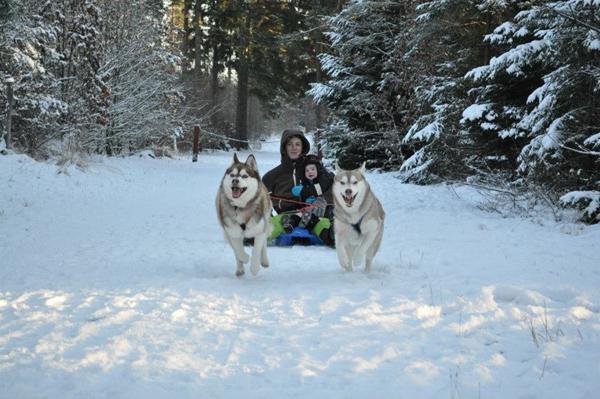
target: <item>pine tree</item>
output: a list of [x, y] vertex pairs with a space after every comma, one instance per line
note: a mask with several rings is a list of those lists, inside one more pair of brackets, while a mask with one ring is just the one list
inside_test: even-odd
[[[389, 167], [402, 159], [399, 146], [400, 131], [407, 121], [404, 114], [407, 98], [411, 98], [412, 92], [403, 93], [403, 87], [396, 61], [402, 59], [391, 56], [395, 52], [411, 11], [411, 3], [396, 1], [353, 1], [349, 2], [339, 14], [328, 19], [329, 29], [327, 35], [331, 43], [331, 51], [320, 56], [322, 68], [330, 77], [325, 83], [316, 83], [309, 92], [317, 103], [327, 104], [344, 123], [336, 123], [326, 136], [327, 144], [333, 155], [343, 164], [356, 165], [365, 160], [369, 167]], [[339, 126], [347, 126], [347, 131], [340, 132]]]
[[[477, 156], [472, 158], [472, 163], [481, 173], [504, 174], [507, 179], [515, 176], [518, 157], [522, 149], [527, 143], [527, 131], [518, 125], [526, 113], [525, 104], [529, 95], [542, 81], [544, 69], [541, 64], [534, 63], [521, 72], [515, 73], [507, 68], [501, 68], [488, 78], [482, 78], [487, 67], [475, 68], [467, 73], [466, 78], [474, 84], [469, 94], [474, 101], [464, 110], [461, 121], [467, 135], [477, 150]], [[495, 50], [490, 62], [494, 63], [501, 55], [512, 47], [523, 45], [532, 38], [528, 31], [522, 30], [509, 38], [505, 34], [516, 28], [512, 22], [504, 22], [484, 37], [484, 41], [488, 47]], [[525, 3], [517, 2], [515, 4], [505, 3], [497, 3], [497, 10], [491, 9], [490, 13], [499, 10], [504, 12], [506, 19], [512, 19]]]
[[[409, 53], [416, 64], [421, 66], [422, 82], [416, 89], [417, 105], [419, 115], [403, 139], [404, 144], [414, 144], [415, 153], [401, 167], [405, 181], [425, 182], [458, 179], [478, 173], [480, 166], [478, 160], [486, 158], [485, 151], [474, 136], [465, 133], [472, 116], [482, 111], [485, 105], [468, 109], [472, 93], [470, 81], [464, 77], [465, 73], [490, 58], [494, 49], [483, 42], [484, 35], [490, 31], [510, 6], [511, 2], [488, 0], [484, 1], [462, 0], [434, 0], [418, 6], [413, 46]], [[489, 146], [497, 146], [497, 141]]]

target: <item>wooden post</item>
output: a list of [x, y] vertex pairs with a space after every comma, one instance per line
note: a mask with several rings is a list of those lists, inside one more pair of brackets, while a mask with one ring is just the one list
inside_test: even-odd
[[317, 147], [317, 155], [320, 159], [321, 158], [323, 157], [321, 145], [321, 130], [319, 129], [316, 130], [315, 139]]
[[193, 162], [197, 162], [198, 154], [200, 146], [199, 145], [200, 128], [196, 125], [193, 130], [193, 156], [192, 160]]
[[12, 148], [12, 140], [11, 125], [12, 121], [13, 103], [13, 86], [12, 88], [13, 78], [8, 78], [6, 82], [7, 86], [7, 92], [8, 110], [6, 118], [6, 146], [7, 150]]

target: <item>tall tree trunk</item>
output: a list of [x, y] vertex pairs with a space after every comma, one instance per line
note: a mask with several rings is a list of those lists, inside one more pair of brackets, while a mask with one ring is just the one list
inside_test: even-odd
[[248, 132], [250, 136], [254, 136], [257, 133], [261, 131], [261, 107], [260, 100], [255, 96], [250, 96], [249, 100], [248, 113]]
[[[315, 127], [316, 129], [320, 129], [322, 125], [323, 122], [322, 111], [321, 105], [315, 102], [314, 101], [315, 109]], [[316, 78], [316, 82], [321, 84], [322, 80], [322, 72], [320, 64], [317, 59]], [[318, 45], [319, 52], [318, 53], [322, 52], [322, 46]]]
[[203, 50], [202, 52], [203, 44], [203, 40], [202, 23], [203, 19], [202, 10], [202, 1], [196, 0], [194, 8], [194, 45], [195, 54], [194, 55], [194, 78], [196, 81], [196, 85], [197, 89], [201, 83], [202, 79], [202, 70], [203, 64], [202, 60]]
[[248, 127], [248, 117], [247, 113], [248, 107], [248, 99], [249, 87], [248, 83], [249, 79], [249, 73], [246, 56], [240, 58], [240, 65], [238, 69], [237, 101], [236, 112], [236, 139], [239, 140], [235, 144], [236, 149], [247, 149]]
[[[488, 64], [491, 58], [491, 46], [489, 42], [490, 41], [485, 41], [483, 56], [482, 65], [484, 65]], [[488, 14], [486, 24], [486, 32], [490, 32], [492, 28], [492, 18], [491, 14]]]
[[248, 107], [249, 85], [249, 69], [248, 65], [249, 59], [249, 54], [250, 16], [246, 15], [244, 24], [241, 27], [238, 54], [239, 58], [237, 72], [238, 76], [237, 91], [236, 122], [236, 141], [234, 145], [238, 149], [244, 149], [248, 148], [247, 140], [248, 136], [248, 117], [247, 113]]
[[214, 127], [220, 126], [221, 122], [220, 110], [219, 97], [219, 76], [218, 78], [219, 70], [219, 47], [215, 44], [212, 51], [212, 61], [210, 87], [211, 114], [211, 122]]
[[6, 141], [5, 139], [6, 148], [11, 149], [12, 147], [12, 135], [11, 128], [12, 124], [13, 102], [13, 85], [12, 87], [13, 81], [11, 77], [6, 83], [7, 89], [7, 96], [8, 108], [6, 116]]
[[183, 13], [183, 35], [182, 48], [185, 62], [189, 67], [189, 61], [191, 58], [191, 43], [190, 36], [192, 29], [190, 26], [190, 17], [192, 4], [192, 0], [184, 0]]

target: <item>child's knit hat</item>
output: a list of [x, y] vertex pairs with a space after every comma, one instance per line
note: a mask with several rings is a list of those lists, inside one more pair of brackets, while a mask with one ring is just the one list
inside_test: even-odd
[[316, 165], [318, 171], [320, 171], [322, 167], [321, 160], [317, 155], [309, 154], [304, 156], [303, 162], [304, 168], [308, 165], [312, 164]]

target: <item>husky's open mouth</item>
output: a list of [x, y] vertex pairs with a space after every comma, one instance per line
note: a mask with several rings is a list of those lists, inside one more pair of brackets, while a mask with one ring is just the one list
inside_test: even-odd
[[352, 194], [348, 195], [342, 194], [342, 198], [344, 199], [345, 204], [347, 207], [351, 207], [357, 195], [357, 193], [353, 195]]
[[233, 198], [239, 198], [246, 190], [246, 188], [239, 187], [235, 186], [236, 187], [232, 187], [232, 194]]

